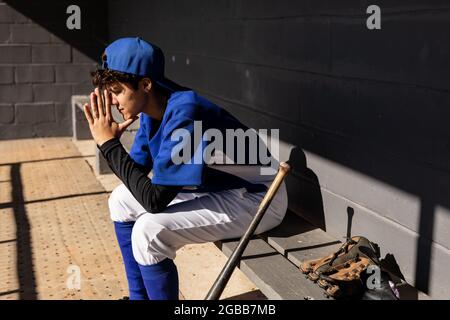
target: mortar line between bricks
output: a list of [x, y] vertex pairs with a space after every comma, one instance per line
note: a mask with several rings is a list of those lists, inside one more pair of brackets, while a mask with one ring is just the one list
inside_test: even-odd
[[272, 117], [280, 121], [282, 121], [292, 125], [300, 127], [299, 124], [291, 120], [280, 117], [278, 114], [265, 111], [257, 108], [253, 106], [242, 102], [227, 98], [221, 96], [201, 89], [195, 89], [200, 93], [209, 96], [210, 96], [228, 103], [231, 103], [240, 107], [246, 110], [250, 110], [269, 117]]
[[[272, 21], [294, 19], [309, 19], [336, 18], [340, 19], [351, 18], [361, 18], [366, 19], [369, 15], [365, 12], [366, 8], [361, 8], [361, 13], [344, 13], [340, 14], [326, 13], [317, 13], [299, 14], [289, 15], [258, 17], [239, 17], [216, 19], [207, 18], [203, 20], [200, 20], [200, 23], [209, 22], [240, 22], [263, 21]], [[406, 10], [386, 9], [380, 6], [383, 17], [386, 15], [390, 17], [397, 16], [410, 15], [431, 14], [440, 13], [444, 14], [450, 12], [450, 7], [445, 7], [429, 9], [418, 9]], [[152, 23], [156, 25], [164, 25], [173, 24], [172, 21], [158, 21]], [[148, 22], [142, 20], [134, 22], [133, 25], [148, 25]], [[124, 23], [120, 22], [114, 23], [111, 24], [112, 27], [120, 26]], [[190, 24], [190, 20], [178, 22], [181, 24], [185, 23]]]
[[[331, 18], [343, 19], [348, 18], [366, 19], [369, 15], [365, 12], [366, 8], [361, 8], [362, 13], [346, 14], [304, 14], [290, 15], [271, 17], [251, 18], [241, 17], [243, 18], [230, 19], [222, 20], [225, 21], [241, 21], [245, 22], [252, 21], [271, 21], [293, 19], [300, 19]], [[450, 13], [450, 8], [447, 7], [434, 9], [427, 9], [405, 10], [394, 10], [384, 9], [380, 6], [383, 17], [387, 16], [390, 17], [404, 16], [407, 15], [409, 16], [414, 15], [429, 14], [440, 13], [444, 14], [446, 13]]]
[[[324, 128], [305, 123], [299, 124], [292, 121], [281, 118], [275, 114], [270, 113], [253, 107], [249, 105], [229, 99], [201, 90], [196, 90], [200, 93], [235, 105], [247, 111], [257, 112], [258, 113], [273, 118], [309, 132], [311, 134], [324, 136], [327, 139], [343, 142], [347, 144], [349, 143], [356, 144], [365, 144], [367, 141], [337, 132], [332, 131]], [[404, 161], [406, 156], [409, 162], [414, 165], [419, 165], [432, 170], [448, 175], [450, 174], [448, 170], [432, 164], [426, 161], [418, 161], [416, 160], [412, 161], [404, 153], [396, 153], [388, 149], [386, 153], [391, 158]]]
[[358, 81], [370, 83], [374, 83], [394, 85], [404, 87], [414, 87], [420, 89], [424, 89], [441, 93], [450, 93], [450, 89], [435, 88], [435, 87], [411, 83], [394, 81], [384, 80], [372, 78], [364, 78], [331, 74], [291, 68], [284, 67], [278, 66], [268, 65], [257, 63], [252, 63], [230, 59], [223, 58], [191, 53], [175, 51], [167, 51], [166, 56], [173, 54], [177, 54], [194, 57], [199, 57], [207, 59], [231, 63], [248, 66], [265, 68], [290, 72], [306, 74], [324, 77], [337, 80], [345, 80]]
[[428, 237], [420, 234], [419, 231], [415, 231], [406, 226], [400, 222], [389, 217], [380, 214], [375, 210], [368, 207], [364, 204], [359, 203], [354, 200], [349, 199], [342, 195], [336, 193], [326, 188], [321, 186], [320, 189], [326, 191], [334, 196], [344, 200], [345, 202], [354, 204], [354, 205], [363, 209], [369, 214], [377, 217], [388, 222], [388, 224], [397, 225], [399, 226], [407, 232], [411, 233], [418, 237], [422, 237], [430, 241], [434, 245], [442, 250], [449, 251], [450, 249], [439, 243], [434, 240], [433, 237]]

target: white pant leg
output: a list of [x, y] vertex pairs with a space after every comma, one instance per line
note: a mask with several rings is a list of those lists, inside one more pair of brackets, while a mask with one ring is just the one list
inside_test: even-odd
[[[133, 254], [138, 264], [149, 265], [157, 263], [167, 257], [174, 259], [178, 249], [187, 244], [210, 242], [214, 241], [241, 237], [245, 232], [254, 216], [265, 193], [247, 193], [244, 188], [212, 193], [206, 193], [196, 197], [200, 194], [188, 194], [180, 193], [163, 212], [154, 214], [146, 212], [134, 198], [125, 186], [118, 190], [120, 194], [120, 201], [110, 199], [111, 214], [113, 219], [118, 218], [124, 221], [136, 221], [133, 230], [132, 236]], [[280, 224], [287, 210], [287, 197], [286, 188], [283, 182], [261, 222], [256, 230], [256, 234], [267, 231]], [[117, 214], [115, 202], [121, 203], [120, 207], [125, 210], [123, 214]]]
[[[118, 222], [129, 222], [136, 221], [139, 216], [147, 212], [141, 205], [134, 197], [124, 184], [119, 184], [112, 192], [109, 197], [108, 202], [111, 220]], [[169, 205], [188, 200], [192, 199], [199, 195], [191, 193], [179, 193], [171, 202]]]

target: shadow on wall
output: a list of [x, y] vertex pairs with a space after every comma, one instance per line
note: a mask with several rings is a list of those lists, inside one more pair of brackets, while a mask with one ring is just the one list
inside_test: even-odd
[[[367, 153], [364, 147], [356, 145], [352, 147], [347, 145], [340, 150], [341, 154], [335, 149], [332, 153], [324, 154], [324, 150], [332, 148], [319, 138], [305, 150], [315, 150], [318, 154], [332, 156], [338, 163], [369, 175], [379, 180], [387, 182], [396, 187], [416, 195], [420, 200], [420, 206], [416, 247], [417, 255], [415, 259], [416, 265], [411, 269], [415, 270], [413, 279], [415, 287], [425, 293], [430, 293], [431, 265], [433, 260], [432, 247], [436, 230], [436, 210], [438, 205], [450, 208], [449, 198], [444, 196], [446, 191], [450, 190], [448, 181], [444, 179], [448, 174], [432, 170], [428, 167], [424, 167], [408, 164], [398, 159], [390, 161], [382, 156]], [[323, 230], [327, 230], [321, 186], [318, 176], [306, 164], [305, 154], [300, 148], [296, 148], [292, 158], [292, 163], [294, 168], [293, 177], [287, 177], [290, 199], [295, 199], [289, 207], [298, 212], [305, 213], [305, 218], [315, 225]], [[353, 221], [358, 210], [352, 206], [347, 206], [346, 211], [338, 214], [347, 217], [345, 228], [347, 237], [352, 236]], [[297, 140], [284, 140], [293, 143]], [[364, 189], [359, 192], [366, 192]], [[403, 214], [408, 215], [408, 211]]]
[[307, 165], [306, 155], [301, 148], [295, 147], [291, 152], [289, 162], [292, 166], [293, 170], [286, 178], [286, 183], [288, 187], [289, 204], [289, 208], [298, 213], [299, 212], [306, 213], [309, 221], [316, 226], [326, 231], [326, 224], [323, 204], [323, 200], [318, 177]]
[[[106, 0], [94, 1], [81, 0], [73, 1], [66, 0], [56, 1], [45, 0], [41, 1], [11, 0], [6, 0], [5, 3], [26, 16], [36, 23], [43, 27], [66, 43], [77, 49], [81, 53], [95, 61], [98, 62], [104, 49], [107, 44], [108, 30], [108, 8]], [[66, 23], [71, 13], [67, 13], [67, 8], [74, 4], [80, 6], [81, 16], [81, 29], [68, 30]]]

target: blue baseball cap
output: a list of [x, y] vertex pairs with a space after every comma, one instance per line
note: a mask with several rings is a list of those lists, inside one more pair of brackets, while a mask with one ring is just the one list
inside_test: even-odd
[[163, 52], [159, 47], [146, 41], [139, 37], [127, 37], [116, 40], [106, 47], [105, 52], [106, 57], [104, 57], [102, 67], [111, 70], [149, 78], [154, 81], [162, 87], [170, 91], [178, 91], [184, 88], [168, 79], [164, 75], [165, 61]]

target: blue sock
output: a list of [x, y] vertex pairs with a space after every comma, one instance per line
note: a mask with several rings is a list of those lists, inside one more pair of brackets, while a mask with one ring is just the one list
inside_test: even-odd
[[128, 282], [129, 292], [129, 296], [130, 300], [149, 300], [142, 276], [140, 270], [139, 266], [134, 258], [132, 250], [132, 246], [131, 235], [134, 222], [114, 222], [115, 231], [118, 242], [122, 255]]
[[139, 265], [141, 272], [147, 291], [147, 293], [151, 300], [179, 300], [179, 284], [177, 268], [172, 259], [167, 258], [156, 264], [143, 266], [144, 265]]

